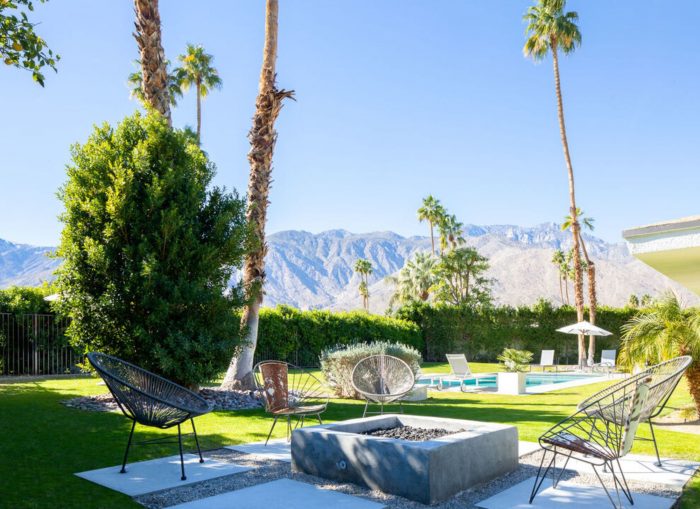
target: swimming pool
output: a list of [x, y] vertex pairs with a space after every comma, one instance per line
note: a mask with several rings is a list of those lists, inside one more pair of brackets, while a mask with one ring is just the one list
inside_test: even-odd
[[[545, 385], [551, 385], [569, 382], [578, 382], [582, 381], [593, 382], [606, 378], [599, 374], [543, 373], [526, 373], [526, 387], [535, 387]], [[464, 380], [462, 385], [467, 388], [474, 387], [472, 388], [497, 389], [497, 374], [489, 374], [487, 375], [479, 375], [478, 378], [468, 378]], [[440, 382], [440, 375], [436, 375], [424, 374], [416, 383], [420, 385], [438, 386]], [[440, 388], [445, 389], [460, 387], [460, 380], [442, 380]]]

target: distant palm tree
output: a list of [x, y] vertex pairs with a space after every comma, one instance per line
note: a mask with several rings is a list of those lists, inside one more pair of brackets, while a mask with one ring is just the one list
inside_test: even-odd
[[445, 252], [449, 246], [453, 250], [466, 242], [463, 236], [464, 224], [458, 221], [455, 215], [445, 213], [442, 217], [439, 218], [438, 227], [440, 238], [440, 243], [441, 251]]
[[[134, 63], [140, 69], [128, 75], [128, 82], [131, 88], [131, 97], [138, 99], [141, 103], [146, 104], [145, 97], [143, 93], [143, 84], [141, 68], [141, 64], [139, 60], [135, 60]], [[168, 75], [168, 86], [170, 106], [173, 107], [177, 106], [177, 99], [182, 97], [182, 92], [178, 79], [173, 73], [169, 72]], [[166, 68], [169, 67], [169, 62], [166, 62]]]
[[[563, 305], [564, 301], [563, 284], [564, 276], [562, 267], [565, 262], [565, 256], [563, 250], [555, 250], [552, 257], [551, 261], [557, 268], [559, 282], [560, 296]], [[568, 298], [566, 302], [568, 305]], [[567, 291], [568, 294], [568, 288]]]
[[[581, 267], [579, 226], [575, 196], [574, 174], [569, 149], [565, 123], [559, 69], [558, 52], [562, 51], [565, 55], [572, 52], [581, 44], [581, 34], [577, 25], [578, 16], [576, 12], [564, 12], [566, 0], [538, 0], [537, 5], [530, 7], [524, 17], [528, 25], [526, 31], [528, 37], [523, 49], [524, 54], [536, 60], [542, 60], [551, 52], [552, 56], [560, 134], [568, 175], [569, 187], [570, 212], [572, 219], [571, 229], [573, 240], [574, 253], [573, 262], [575, 275], [574, 279], [575, 299], [578, 321], [582, 321], [584, 314], [583, 280]], [[579, 335], [578, 344], [578, 365], [583, 366], [586, 360], [585, 349], [585, 341], [583, 335]]]
[[686, 372], [689, 389], [697, 410], [700, 414], [700, 312], [697, 308], [683, 309], [675, 295], [671, 293], [641, 311], [622, 327], [623, 334], [620, 361], [630, 366], [637, 364], [657, 363], [681, 355], [691, 355], [694, 360]]
[[434, 226], [438, 224], [446, 212], [438, 200], [431, 195], [429, 195], [423, 199], [423, 205], [417, 210], [419, 222], [428, 221], [429, 224], [432, 250], [432, 254], [435, 255]]
[[424, 302], [428, 300], [432, 290], [437, 281], [435, 273], [435, 269], [437, 264], [437, 259], [429, 253], [418, 253], [407, 262], [397, 275], [387, 277], [388, 281], [397, 287], [390, 301], [390, 308], [397, 304], [407, 304], [413, 302]]
[[[578, 234], [585, 261], [585, 268], [588, 278], [589, 306], [589, 323], [596, 324], [597, 300], [596, 281], [595, 264], [589, 256], [584, 239], [582, 235], [582, 228], [578, 228]], [[579, 220], [579, 224], [590, 231], [594, 231], [594, 218], [586, 217], [581, 209], [577, 209], [576, 214]], [[588, 351], [588, 365], [594, 364], [595, 348], [595, 336], [589, 336]], [[570, 214], [566, 217], [561, 230], [571, 230], [574, 220]]]
[[263, 299], [263, 287], [265, 279], [265, 256], [267, 252], [265, 237], [266, 218], [272, 174], [272, 163], [274, 148], [277, 136], [274, 125], [282, 107], [282, 103], [285, 98], [293, 98], [294, 92], [276, 88], [276, 68], [279, 0], [266, 0], [265, 35], [262, 65], [253, 124], [248, 135], [251, 146], [248, 156], [250, 167], [248, 187], [248, 204], [246, 214], [246, 221], [256, 241], [254, 246], [248, 250], [244, 263], [242, 283], [249, 299], [241, 314], [241, 329], [246, 331], [243, 346], [235, 350], [222, 384], [223, 388], [234, 388], [253, 389], [255, 385], [252, 369], [258, 334], [259, 314]]
[[212, 66], [213, 56], [204, 52], [204, 48], [200, 45], [196, 46], [188, 43], [186, 54], [178, 56], [181, 66], [174, 70], [174, 75], [182, 91], [187, 91], [190, 87], [194, 87], [196, 92], [197, 116], [197, 139], [201, 141], [201, 100], [207, 97], [210, 91], [215, 88], [220, 89], [223, 83], [216, 69]]
[[363, 300], [363, 306], [365, 311], [369, 311], [369, 299], [370, 295], [369, 293], [368, 278], [373, 272], [371, 261], [364, 259], [357, 259], [354, 265], [354, 270], [360, 275], [361, 281], [359, 287], [359, 292]]
[[135, 25], [136, 30], [134, 35], [140, 51], [140, 60], [142, 68], [142, 86], [145, 102], [163, 115], [167, 120], [168, 124], [172, 125], [170, 105], [168, 75], [165, 56], [161, 41], [161, 25], [158, 6], [158, 0], [134, 0], [136, 20]]

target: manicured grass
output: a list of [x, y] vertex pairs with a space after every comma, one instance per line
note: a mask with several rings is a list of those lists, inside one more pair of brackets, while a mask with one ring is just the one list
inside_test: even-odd
[[[92, 378], [36, 381], [0, 385], [0, 490], [2, 507], [25, 508], [60, 507], [65, 508], [106, 508], [139, 507], [130, 498], [76, 477], [72, 473], [119, 464], [131, 424], [120, 414], [82, 411], [67, 408], [60, 404], [61, 400], [81, 395], [104, 393], [106, 388]], [[517, 425], [521, 439], [533, 441], [550, 426], [571, 413], [578, 401], [606, 386], [607, 382], [539, 395], [525, 396], [502, 396], [494, 394], [466, 394], [450, 392], [431, 392], [431, 398], [424, 402], [404, 404], [408, 413], [499, 422]], [[261, 409], [236, 412], [215, 412], [197, 419], [197, 427], [203, 448], [210, 449], [230, 444], [264, 440], [271, 422]], [[658, 429], [657, 436], [663, 456], [700, 460], [700, 440], [697, 435], [681, 434]], [[360, 417], [364, 403], [347, 400], [332, 400], [323, 420], [330, 421]], [[168, 445], [135, 447], [129, 458], [134, 461], [175, 454], [177, 446]], [[695, 479], [685, 491], [681, 507], [685, 509], [700, 507], [700, 479]], [[683, 382], [669, 402], [670, 407], [680, 407], [691, 401]], [[172, 435], [172, 431], [137, 427], [137, 440]], [[641, 441], [635, 444], [634, 453], [653, 454], [653, 444]], [[493, 364], [469, 363], [474, 372], [496, 371], [498, 367]], [[449, 372], [447, 365], [430, 364], [423, 367], [424, 372]], [[284, 437], [284, 426], [277, 426], [275, 436]], [[649, 436], [648, 427], [642, 425], [640, 435]]]

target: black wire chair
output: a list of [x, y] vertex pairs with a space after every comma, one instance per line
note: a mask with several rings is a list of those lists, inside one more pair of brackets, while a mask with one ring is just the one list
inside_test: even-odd
[[287, 424], [287, 441], [291, 438], [292, 426], [292, 417], [297, 417], [297, 422], [293, 429], [303, 425], [306, 417], [315, 416], [320, 424], [323, 424], [321, 415], [327, 408], [329, 396], [325, 386], [314, 375], [303, 369], [283, 361], [264, 361], [257, 364], [254, 368], [254, 378], [258, 390], [262, 395], [265, 405], [265, 410], [273, 416], [274, 420], [265, 442], [267, 444], [279, 418], [286, 418]]
[[[641, 380], [635, 377], [617, 385], [616, 390], [607, 392], [597, 399], [589, 401], [588, 405], [554, 426], [539, 438], [539, 444], [544, 450], [531, 493], [529, 503], [533, 501], [550, 469], [552, 468], [553, 488], [557, 487], [559, 481], [572, 455], [576, 454], [575, 459], [590, 464], [614, 508], [622, 507], [620, 496], [620, 490], [630, 503], [634, 502], [619, 461], [625, 455], [630, 451], [651, 390], [650, 385], [651, 379]], [[601, 467], [612, 474], [617, 501], [615, 502], [596, 467]], [[557, 454], [565, 455], [566, 460], [558, 475], [555, 474]], [[548, 452], [553, 452], [550, 462], [544, 467]], [[603, 415], [614, 417], [611, 419], [603, 418]]]
[[[360, 360], [354, 367], [351, 378], [352, 386], [360, 395], [366, 399], [366, 403], [363, 414], [364, 418], [368, 413], [375, 414], [384, 414], [384, 405], [399, 400], [400, 410], [403, 414], [403, 408], [400, 399], [411, 391], [415, 384], [415, 375], [409, 365], [401, 359], [390, 355], [381, 354], [370, 356]], [[380, 405], [380, 412], [367, 412], [370, 401]]]
[[654, 430], [651, 419], [656, 417], [661, 413], [679, 382], [692, 361], [692, 356], [681, 356], [653, 366], [618, 383], [614, 384], [584, 400], [578, 405], [577, 409], [589, 412], [600, 412], [600, 417], [609, 421], [619, 423], [619, 414], [615, 414], [612, 410], [600, 410], [591, 403], [605, 396], [614, 392], [631, 381], [637, 382], [648, 379], [650, 390], [641, 415], [642, 422], [647, 421], [650, 429], [652, 438], [636, 437], [637, 440], [652, 441], [655, 449], [657, 460], [656, 466], [661, 466], [661, 462]]
[[[201, 464], [203, 460], [193, 418], [210, 412], [212, 408], [204, 399], [186, 388], [125, 361], [107, 354], [92, 352], [87, 355], [90, 362], [106, 384], [124, 415], [133, 422], [120, 472], [124, 473], [136, 423], [146, 426], [165, 429], [177, 426], [179, 450], [181, 463], [181, 479], [186, 480], [183, 454], [181, 424], [186, 420], [190, 420]], [[167, 443], [176, 443], [161, 438], [142, 442], [138, 444]]]

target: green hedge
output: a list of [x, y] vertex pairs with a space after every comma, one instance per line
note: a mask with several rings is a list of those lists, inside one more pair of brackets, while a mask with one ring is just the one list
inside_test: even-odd
[[[576, 322], [576, 310], [569, 306], [554, 308], [549, 302], [541, 301], [532, 307], [512, 307], [506, 306], [480, 309], [437, 306], [422, 304], [400, 308], [396, 314], [398, 318], [414, 322], [420, 327], [425, 345], [423, 355], [425, 360], [444, 362], [446, 353], [465, 353], [469, 360], [494, 362], [505, 347], [535, 352], [535, 361], [539, 361], [539, 352], [543, 349], [555, 349], [557, 363], [575, 363], [577, 358], [577, 336], [558, 333], [556, 329]], [[597, 310], [596, 324], [614, 334], [612, 336], [596, 338], [596, 360], [602, 349], [618, 349], [620, 337], [620, 327], [636, 313], [636, 309], [601, 307]]]
[[265, 308], [261, 309], [256, 359], [284, 359], [302, 366], [318, 366], [321, 350], [339, 345], [349, 345], [362, 342], [382, 341], [402, 343], [416, 348], [419, 352], [424, 350], [421, 332], [416, 324], [404, 320], [357, 311], [349, 312], [336, 312], [316, 310], [303, 311], [287, 306], [279, 306], [275, 309]]
[[51, 303], [43, 299], [52, 292], [49, 287], [20, 287], [16, 286], [5, 289], [0, 289], [0, 313], [9, 313], [17, 315], [26, 314], [47, 314], [52, 312], [51, 307]]

